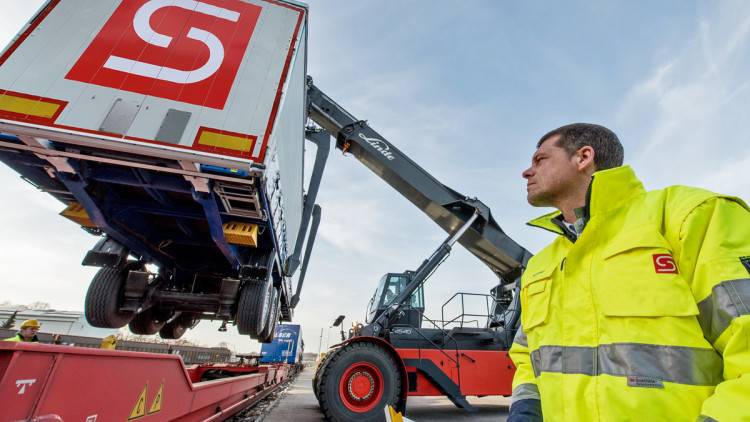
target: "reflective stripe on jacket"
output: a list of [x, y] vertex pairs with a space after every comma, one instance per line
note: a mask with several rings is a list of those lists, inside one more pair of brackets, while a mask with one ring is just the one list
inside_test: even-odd
[[510, 353], [518, 369], [513, 382], [514, 400], [541, 398], [544, 421], [696, 420], [706, 418], [721, 421], [750, 420], [750, 211], [745, 203], [736, 198], [722, 196], [700, 189], [678, 186], [647, 193], [628, 166], [594, 173], [584, 213], [590, 218], [580, 236], [573, 243], [550, 219], [560, 214], [556, 212], [529, 223], [562, 235], [530, 260], [521, 282], [522, 325]]

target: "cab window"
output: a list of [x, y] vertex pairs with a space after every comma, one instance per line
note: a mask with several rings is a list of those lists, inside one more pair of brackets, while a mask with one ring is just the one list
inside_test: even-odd
[[382, 305], [387, 306], [391, 304], [395, 298], [406, 286], [408, 282], [407, 278], [403, 276], [395, 275], [388, 275], [387, 283], [385, 283], [385, 289], [384, 293], [382, 297]]

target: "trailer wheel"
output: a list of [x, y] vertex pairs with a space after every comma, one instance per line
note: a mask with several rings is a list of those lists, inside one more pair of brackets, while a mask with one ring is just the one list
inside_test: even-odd
[[165, 325], [168, 318], [164, 319], [159, 315], [160, 311], [157, 306], [154, 306], [136, 314], [134, 318], [130, 321], [129, 326], [130, 331], [134, 334], [141, 335], [153, 335], [160, 331]]
[[270, 278], [266, 280], [247, 280], [240, 294], [240, 298], [236, 317], [238, 330], [239, 334], [248, 335], [254, 339], [258, 339], [266, 324], [271, 306], [271, 299], [273, 286]]
[[277, 324], [280, 304], [280, 293], [277, 288], [273, 288], [271, 299], [271, 306], [267, 321], [264, 328], [261, 332], [258, 341], [262, 343], [271, 343], [275, 337], [275, 329]]
[[175, 340], [181, 338], [185, 333], [192, 325], [192, 318], [184, 314], [179, 315], [179, 316], [168, 322], [158, 331], [161, 338], [166, 339]]
[[335, 353], [321, 375], [319, 386], [319, 401], [326, 418], [331, 421], [386, 421], [383, 409], [386, 405], [396, 406], [401, 393], [401, 376], [396, 363], [389, 353], [373, 343], [365, 342], [356, 342], [348, 344]]
[[88, 289], [85, 301], [85, 316], [88, 323], [95, 327], [106, 328], [119, 328], [128, 324], [135, 317], [135, 312], [126, 312], [120, 311], [123, 290], [129, 271], [134, 270], [143, 271], [145, 268], [141, 262], [132, 261], [119, 268], [102, 267], [94, 277]]

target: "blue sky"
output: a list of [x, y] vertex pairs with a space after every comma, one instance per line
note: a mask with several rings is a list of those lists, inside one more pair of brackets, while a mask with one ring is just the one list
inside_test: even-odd
[[[477, 196], [492, 208], [495, 218], [511, 237], [534, 253], [552, 240], [551, 235], [525, 226], [525, 222], [550, 210], [528, 206], [521, 172], [527, 168], [537, 140], [549, 130], [574, 121], [601, 123], [617, 132], [625, 148], [625, 158], [650, 190], [678, 183], [697, 186], [750, 199], [750, 145], [747, 114], [750, 109], [750, 3], [742, 1], [568, 1], [378, 1], [310, 0], [308, 71], [319, 88], [375, 129], [443, 183], [468, 196]], [[323, 208], [323, 220], [295, 321], [302, 324], [308, 351], [317, 351], [321, 327], [325, 344], [329, 325], [340, 314], [360, 321], [378, 279], [386, 272], [414, 269], [446, 236], [435, 224], [358, 162], [334, 150], [329, 160], [318, 201]], [[6, 167], [0, 169], [0, 194], [5, 199], [0, 210], [0, 287], [3, 299], [25, 304], [39, 299], [64, 310], [82, 310], [86, 288], [95, 271], [78, 265], [95, 240], [57, 214], [63, 207], [22, 181]], [[456, 291], [487, 292], [496, 282], [490, 271], [459, 247], [426, 285], [428, 316], [439, 318], [441, 305]], [[0, 8], [0, 44], [7, 42], [41, 2], [4, 0]], [[187, 336], [210, 346], [224, 340], [247, 352], [258, 348], [235, 332], [216, 333], [217, 325], [204, 322]]]

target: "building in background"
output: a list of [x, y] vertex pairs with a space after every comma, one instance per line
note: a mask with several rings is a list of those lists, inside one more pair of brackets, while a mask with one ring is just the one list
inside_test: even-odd
[[102, 338], [112, 335], [117, 335], [119, 329], [111, 329], [97, 328], [88, 324], [86, 320], [83, 312], [72, 311], [46, 310], [40, 310], [9, 308], [0, 308], [0, 323], [7, 320], [17, 311], [15, 318], [15, 323], [12, 329], [17, 331], [23, 322], [30, 319], [35, 319], [39, 321], [41, 325], [39, 332], [42, 333], [59, 334], [63, 334], [88, 337]]

